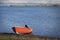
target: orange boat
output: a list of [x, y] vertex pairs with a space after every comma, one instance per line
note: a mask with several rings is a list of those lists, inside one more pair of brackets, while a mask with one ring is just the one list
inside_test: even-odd
[[32, 29], [31, 28], [27, 28], [23, 27], [25, 28], [19, 27], [14, 27], [12, 28], [15, 33], [18, 34], [32, 34]]

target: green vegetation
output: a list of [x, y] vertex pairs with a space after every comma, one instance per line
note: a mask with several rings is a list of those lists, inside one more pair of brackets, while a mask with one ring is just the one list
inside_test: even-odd
[[29, 35], [31, 36], [27, 35], [23, 35], [11, 34], [0, 34], [0, 40], [60, 40], [60, 38], [53, 38], [43, 37], [33, 36]]

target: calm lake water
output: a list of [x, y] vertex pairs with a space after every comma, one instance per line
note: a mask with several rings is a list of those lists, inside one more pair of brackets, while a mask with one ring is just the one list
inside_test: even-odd
[[26, 23], [31, 29], [32, 27], [33, 33], [33, 35], [45, 36], [54, 37], [60, 37], [60, 7], [9, 7], [5, 6], [7, 7], [0, 7], [0, 33], [5, 33], [3, 32], [8, 33], [15, 33], [12, 31], [12, 27], [17, 26], [23, 26], [23, 28]]

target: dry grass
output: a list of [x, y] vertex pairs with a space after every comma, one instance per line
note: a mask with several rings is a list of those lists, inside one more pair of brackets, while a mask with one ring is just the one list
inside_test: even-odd
[[60, 40], [60, 38], [53, 38], [43, 37], [33, 36], [23, 35], [11, 34], [0, 34], [0, 40]]

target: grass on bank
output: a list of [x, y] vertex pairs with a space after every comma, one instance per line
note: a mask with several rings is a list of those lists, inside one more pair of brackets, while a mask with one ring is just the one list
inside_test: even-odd
[[27, 35], [23, 35], [11, 34], [0, 34], [0, 40], [60, 40], [60, 38], [53, 38], [43, 37], [33, 36], [29, 35], [31, 36]]

